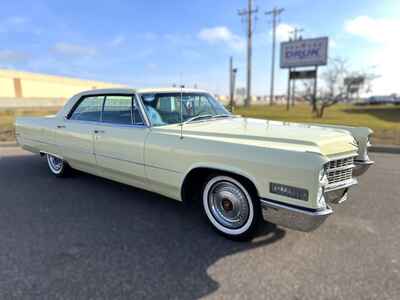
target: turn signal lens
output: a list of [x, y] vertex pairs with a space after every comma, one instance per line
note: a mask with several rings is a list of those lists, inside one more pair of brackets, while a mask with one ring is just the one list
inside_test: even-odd
[[319, 187], [317, 197], [317, 204], [319, 208], [325, 208], [326, 206], [326, 204], [324, 192], [324, 187], [320, 186], [322, 187]]
[[325, 166], [320, 170], [319, 174], [319, 178], [320, 184], [321, 186], [325, 186], [328, 185], [329, 182], [327, 174], [327, 170]]

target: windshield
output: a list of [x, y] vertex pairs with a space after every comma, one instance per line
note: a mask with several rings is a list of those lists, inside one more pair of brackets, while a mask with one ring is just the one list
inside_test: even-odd
[[181, 93], [157, 93], [155, 94], [142, 94], [143, 103], [147, 114], [153, 126], [159, 126], [199, 120], [211, 119], [217, 116], [231, 116], [231, 114], [225, 109], [223, 105], [210, 95], [206, 93], [183, 93], [182, 102], [182, 115], [183, 119], [181, 121]]

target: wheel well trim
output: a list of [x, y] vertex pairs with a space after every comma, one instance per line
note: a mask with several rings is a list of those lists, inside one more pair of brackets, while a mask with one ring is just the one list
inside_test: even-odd
[[186, 180], [191, 173], [196, 170], [201, 169], [207, 169], [215, 171], [230, 173], [230, 174], [242, 177], [248, 180], [254, 187], [257, 194], [258, 195], [260, 194], [256, 183], [255, 177], [251, 176], [248, 172], [241, 170], [243, 169], [235, 168], [230, 166], [219, 164], [211, 164], [200, 163], [193, 165], [185, 172], [184, 176], [182, 176], [181, 185], [180, 183], [181, 188], [180, 195], [182, 200], [184, 200], [184, 191]]
[[42, 156], [46, 155], [50, 155], [55, 157], [64, 161], [64, 158], [61, 156], [56, 154], [50, 153], [52, 152], [42, 151], [43, 150], [39, 151], [40, 155]]

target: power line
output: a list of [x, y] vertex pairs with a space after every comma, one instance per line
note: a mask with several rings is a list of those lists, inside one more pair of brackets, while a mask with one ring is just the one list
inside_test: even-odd
[[252, 0], [248, 0], [248, 7], [247, 9], [239, 10], [238, 14], [243, 17], [247, 19], [247, 87], [246, 89], [247, 93], [245, 101], [245, 106], [249, 106], [251, 103], [251, 88], [252, 66], [252, 46], [253, 24], [253, 15], [254, 15], [258, 12], [257, 8], [253, 9], [253, 2]]
[[265, 12], [266, 15], [272, 15], [272, 22], [273, 26], [272, 35], [272, 53], [271, 72], [271, 76], [270, 97], [270, 104], [272, 105], [274, 102], [274, 94], [275, 66], [275, 62], [276, 42], [276, 33], [277, 21], [277, 17], [283, 13], [284, 9], [282, 8], [278, 8], [274, 7], [274, 9], [270, 11]]

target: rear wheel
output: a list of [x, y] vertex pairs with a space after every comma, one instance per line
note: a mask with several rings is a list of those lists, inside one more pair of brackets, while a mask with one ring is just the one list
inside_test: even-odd
[[204, 185], [202, 196], [204, 212], [213, 227], [221, 234], [231, 239], [242, 240], [251, 238], [259, 223], [260, 215], [260, 207], [255, 194], [243, 183], [236, 179], [229, 176], [220, 176], [211, 176]]
[[60, 158], [50, 154], [46, 154], [47, 161], [49, 169], [50, 169], [51, 173], [58, 177], [62, 177], [66, 176], [69, 170], [69, 166], [67, 164], [64, 160]]

